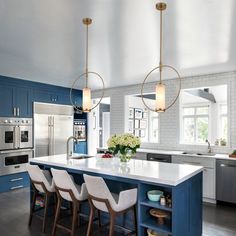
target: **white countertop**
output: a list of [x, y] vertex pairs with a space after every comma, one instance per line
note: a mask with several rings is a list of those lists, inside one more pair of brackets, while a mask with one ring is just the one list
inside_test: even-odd
[[[214, 156], [205, 154], [201, 155], [191, 154], [183, 154], [184, 151], [165, 150], [151, 149], [144, 149], [141, 148], [137, 149], [137, 152], [147, 153], [162, 154], [173, 155], [188, 156], [197, 157], [195, 158], [202, 157], [218, 159], [235, 160], [236, 160], [236, 158], [230, 158], [229, 155], [225, 154], [215, 154]], [[191, 151], [186, 151], [189, 152]]]
[[101, 158], [101, 155], [85, 159], [73, 159], [67, 160], [65, 155], [56, 155], [52, 156], [48, 156], [29, 159], [31, 163], [51, 165], [53, 166], [65, 168], [102, 174], [144, 181], [174, 186], [179, 184], [202, 171], [204, 167], [187, 165], [155, 162], [131, 159], [129, 163], [121, 163], [118, 158]]

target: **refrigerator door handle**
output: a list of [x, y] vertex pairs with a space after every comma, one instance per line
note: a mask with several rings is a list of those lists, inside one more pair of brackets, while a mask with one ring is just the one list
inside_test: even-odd
[[18, 141], [17, 148], [20, 148], [21, 146], [21, 131], [20, 126], [17, 126], [17, 139]]
[[17, 143], [16, 145], [17, 139], [17, 132], [16, 134], [17, 130], [16, 132], [17, 127], [15, 125], [13, 128], [13, 148], [16, 149], [17, 147]]
[[51, 125], [52, 131], [52, 153], [54, 156], [55, 153], [55, 149], [54, 151], [55, 147], [54, 133], [54, 122], [55, 120], [53, 115], [52, 117], [52, 127]]
[[49, 155], [51, 155], [51, 116], [48, 116], [48, 140], [49, 138], [48, 143], [49, 150], [47, 151], [49, 151]]

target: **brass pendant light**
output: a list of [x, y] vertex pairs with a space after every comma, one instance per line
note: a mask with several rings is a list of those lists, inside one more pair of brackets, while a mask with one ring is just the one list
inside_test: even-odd
[[[84, 18], [83, 21], [83, 23], [86, 27], [86, 63], [85, 72], [78, 77], [74, 82], [70, 91], [70, 96], [71, 104], [74, 106], [75, 110], [79, 110], [80, 108], [73, 102], [72, 93], [73, 89], [75, 88], [76, 82], [82, 78], [83, 77], [85, 77], [86, 83], [86, 85], [84, 89], [83, 87], [82, 102], [82, 111], [87, 113], [90, 112], [100, 104], [104, 96], [104, 94], [105, 84], [103, 79], [97, 72], [89, 71], [88, 68], [88, 26], [93, 23], [91, 18]], [[96, 105], [92, 107], [91, 93], [91, 89], [88, 84], [89, 74], [91, 75], [91, 74], [96, 76], [101, 80], [102, 84], [102, 95], [100, 99]]]
[[[162, 14], [163, 12], [167, 7], [166, 3], [161, 2], [156, 4], [156, 9], [161, 12], [160, 13], [160, 57], [159, 66], [156, 67], [149, 72], [145, 78], [142, 84], [141, 91], [141, 97], [144, 105], [150, 110], [156, 112], [164, 112], [175, 104], [180, 94], [181, 88], [181, 78], [177, 70], [173, 67], [169, 65], [162, 64], [162, 46], [163, 42], [162, 23]], [[176, 74], [179, 81], [179, 89], [176, 97], [170, 104], [166, 106], [166, 87], [164, 83], [163, 82], [162, 74], [163, 70], [163, 68], [167, 68], [173, 70]], [[147, 80], [152, 73], [157, 70], [159, 70], [159, 81], [156, 86], [155, 90], [156, 98], [155, 108], [152, 108], [145, 103], [143, 94], [144, 86]]]

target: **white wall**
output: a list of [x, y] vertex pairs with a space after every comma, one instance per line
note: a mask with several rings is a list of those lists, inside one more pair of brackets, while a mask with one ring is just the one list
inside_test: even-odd
[[[231, 148], [225, 147], [214, 147], [212, 151], [225, 153], [230, 152], [234, 147], [236, 150], [236, 72], [228, 72], [224, 73], [197, 76], [191, 77], [182, 78], [182, 89], [228, 84], [228, 98], [230, 121], [230, 126], [231, 130], [230, 135], [230, 144]], [[177, 101], [174, 106], [161, 115], [160, 113], [160, 142], [157, 144], [150, 144], [146, 143], [142, 144], [143, 148], [187, 150], [200, 151], [207, 151], [207, 146], [187, 145], [183, 145], [179, 144], [179, 101]], [[125, 132], [125, 95], [140, 94], [141, 84], [129, 86], [106, 89], [105, 96], [106, 96], [111, 98], [111, 134], [119, 134]], [[176, 97], [176, 92], [178, 88], [178, 85], [175, 79], [165, 81], [167, 88], [166, 94], [167, 98], [167, 104]], [[147, 84], [144, 92], [154, 92], [154, 83]], [[94, 91], [93, 97], [99, 96], [99, 91]]]

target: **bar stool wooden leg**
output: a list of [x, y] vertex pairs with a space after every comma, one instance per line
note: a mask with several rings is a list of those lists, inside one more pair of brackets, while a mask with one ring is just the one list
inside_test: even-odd
[[138, 231], [137, 226], [137, 217], [136, 210], [136, 206], [133, 206], [133, 212], [134, 222], [135, 230], [135, 234], [136, 236]]
[[53, 228], [52, 236], [55, 236], [56, 231], [56, 227], [59, 217], [60, 213], [61, 201], [60, 197], [58, 195], [57, 202], [57, 207], [54, 221]]
[[57, 206], [57, 196], [54, 192], [53, 194], [54, 204], [54, 216], [56, 214]]
[[100, 210], [97, 210], [98, 216], [98, 220], [99, 228], [103, 227], [102, 226], [101, 221], [101, 215]]
[[28, 225], [30, 226], [32, 222], [33, 213], [35, 208], [36, 198], [36, 191], [34, 191], [33, 194], [31, 207], [30, 212], [29, 220]]
[[109, 228], [110, 226], [109, 231], [109, 236], [113, 236], [114, 232], [115, 219], [116, 215], [113, 213], [111, 214], [110, 215], [110, 224]]
[[44, 211], [43, 224], [42, 231], [44, 234], [45, 230], [46, 222], [48, 207], [48, 199], [49, 201], [48, 196], [49, 198], [48, 194], [45, 194], [45, 198], [43, 199], [45, 199], [44, 206]]
[[77, 208], [77, 211], [76, 218], [77, 216], [76, 223], [77, 221], [76, 226], [79, 227], [80, 227], [81, 223], [80, 212], [80, 204], [81, 203], [77, 202], [75, 203]]
[[94, 214], [94, 209], [91, 203], [90, 205], [90, 211], [89, 222], [87, 232], [87, 236], [91, 236], [92, 234], [92, 229]]
[[74, 236], [76, 227], [78, 224], [77, 218], [77, 214], [78, 210], [77, 211], [77, 206], [76, 202], [73, 202], [73, 214], [72, 218], [73, 216], [72, 221], [72, 227], [71, 236]]

